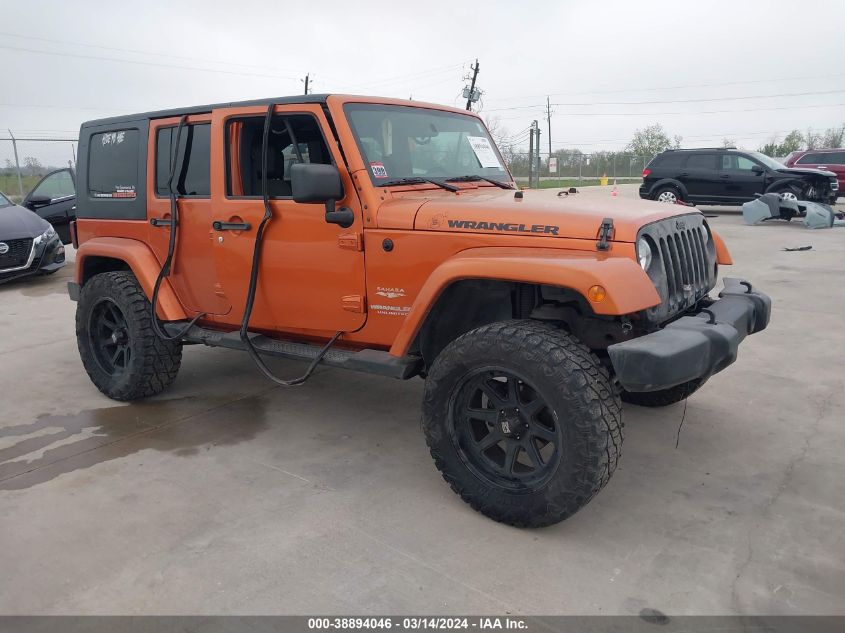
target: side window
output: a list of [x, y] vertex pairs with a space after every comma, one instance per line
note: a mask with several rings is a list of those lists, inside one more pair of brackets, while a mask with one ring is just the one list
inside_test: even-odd
[[88, 192], [90, 197], [101, 199], [135, 199], [138, 183], [139, 133], [137, 129], [129, 129], [93, 134], [90, 140], [88, 164]]
[[175, 144], [177, 127], [160, 128], [157, 132], [156, 150], [155, 188], [157, 196], [170, 196], [168, 182], [174, 160], [177, 165], [174, 180], [174, 189], [178, 194], [186, 196], [210, 196], [210, 124], [194, 124], [184, 126], [181, 133], [177, 155]]
[[714, 161], [714, 154], [692, 154], [687, 158], [686, 169], [696, 169], [711, 170], [715, 168]]
[[736, 156], [736, 169], [744, 171], [751, 171], [755, 164], [755, 162], [743, 156]]
[[681, 167], [683, 156], [683, 154], [674, 151], [673, 153], [662, 156], [657, 159], [656, 166], [662, 169], [676, 169]]
[[76, 192], [75, 185], [70, 171], [66, 170], [62, 170], [50, 174], [40, 181], [29, 195], [49, 197], [52, 200], [65, 197], [74, 196]]
[[[283, 198], [292, 196], [290, 177], [291, 166], [297, 162], [327, 164], [333, 164], [317, 120], [311, 115], [273, 116], [271, 123], [267, 162], [267, 171], [269, 195], [275, 198]], [[227, 171], [226, 194], [231, 197], [253, 197], [262, 195], [262, 150], [264, 117], [254, 116], [231, 119], [226, 124]]]

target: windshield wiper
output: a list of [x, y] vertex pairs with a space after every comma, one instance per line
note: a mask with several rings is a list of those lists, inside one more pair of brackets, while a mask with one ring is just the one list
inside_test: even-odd
[[377, 186], [392, 186], [414, 184], [430, 183], [452, 192], [457, 192], [460, 188], [433, 179], [421, 177], [407, 177], [409, 178], [394, 179], [380, 184]]
[[454, 182], [469, 182], [481, 180], [492, 184], [504, 189], [513, 189], [517, 188], [510, 184], [486, 177], [478, 175], [467, 175], [463, 176], [459, 176], [446, 179], [447, 181]]

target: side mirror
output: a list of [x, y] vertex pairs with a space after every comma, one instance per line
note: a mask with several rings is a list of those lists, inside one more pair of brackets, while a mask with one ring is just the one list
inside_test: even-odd
[[354, 215], [351, 209], [343, 207], [336, 211], [335, 202], [343, 197], [343, 187], [338, 168], [333, 165], [302, 163], [296, 163], [291, 166], [291, 184], [293, 201], [300, 203], [325, 203], [325, 219], [327, 223], [337, 224], [343, 228], [347, 228], [354, 223]]
[[26, 197], [23, 205], [31, 209], [34, 209], [49, 205], [53, 201], [49, 196], [37, 195]]
[[300, 163], [294, 163], [291, 167], [291, 176], [292, 196], [295, 202], [302, 203], [324, 203], [330, 201], [335, 201], [343, 197], [343, 188], [339, 172], [335, 165]]
[[764, 168], [759, 165], [755, 164], [751, 166], [751, 171], [756, 173], [759, 174], [764, 172]]

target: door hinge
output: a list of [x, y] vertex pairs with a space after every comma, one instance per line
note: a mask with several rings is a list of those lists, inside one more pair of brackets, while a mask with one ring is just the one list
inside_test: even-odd
[[361, 233], [356, 232], [354, 233], [343, 233], [338, 236], [338, 244], [340, 248], [357, 251], [363, 251], [363, 241]]
[[599, 229], [598, 240], [596, 243], [597, 250], [602, 251], [610, 250], [610, 240], [612, 240], [614, 236], [614, 224], [612, 218], [604, 218]]
[[358, 313], [364, 313], [364, 306], [363, 297], [360, 295], [348, 295], [342, 297], [342, 310]]

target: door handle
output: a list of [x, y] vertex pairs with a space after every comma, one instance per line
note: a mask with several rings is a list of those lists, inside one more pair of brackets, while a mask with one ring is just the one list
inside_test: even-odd
[[150, 224], [154, 227], [171, 226], [173, 222], [169, 219], [159, 218], [155, 217], [150, 219]]
[[721, 173], [720, 178], [725, 179], [729, 179], [730, 177], [730, 175], [728, 174], [722, 174]]
[[680, 176], [684, 177], [689, 176], [689, 173], [687, 172], [682, 172], [681, 171]]
[[213, 229], [219, 231], [232, 230], [245, 231], [251, 229], [251, 224], [244, 222], [230, 222], [214, 221], [212, 225]]

